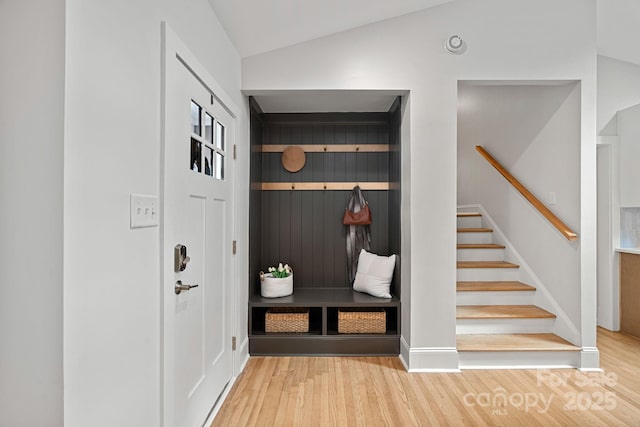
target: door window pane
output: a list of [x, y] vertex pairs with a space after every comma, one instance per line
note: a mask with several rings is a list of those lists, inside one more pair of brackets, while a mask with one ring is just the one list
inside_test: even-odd
[[201, 108], [198, 104], [191, 100], [191, 131], [195, 134], [201, 136]]
[[191, 138], [191, 147], [190, 166], [189, 164], [190, 169], [197, 172], [201, 172], [201, 143], [195, 139]]
[[215, 160], [216, 168], [216, 174], [215, 176], [217, 179], [224, 180], [224, 156], [219, 153], [215, 154], [216, 158], [216, 162]]
[[204, 173], [209, 176], [213, 176], [213, 169], [214, 165], [213, 164], [214, 157], [213, 156], [213, 149], [205, 146], [204, 151]]
[[223, 151], [225, 150], [225, 126], [218, 122], [216, 122], [216, 147]]
[[213, 117], [207, 113], [205, 112], [204, 134], [205, 140], [210, 143], [213, 143]]

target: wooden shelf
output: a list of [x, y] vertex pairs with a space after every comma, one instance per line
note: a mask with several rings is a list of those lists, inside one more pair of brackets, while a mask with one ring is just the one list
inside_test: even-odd
[[331, 306], [332, 307], [380, 307], [391, 306], [396, 307], [400, 305], [399, 297], [393, 296], [389, 299], [375, 297], [367, 294], [354, 291], [350, 288], [299, 288], [294, 290], [294, 294], [285, 297], [275, 298], [264, 298], [259, 295], [252, 295], [249, 300], [250, 307], [275, 307], [292, 306], [315, 307]]
[[265, 191], [276, 191], [299, 190], [352, 190], [355, 186], [359, 186], [363, 190], [381, 190], [383, 191], [395, 188], [393, 184], [388, 182], [264, 182], [259, 184], [259, 189]]
[[265, 153], [278, 153], [283, 152], [288, 146], [295, 146], [301, 148], [306, 153], [321, 153], [325, 152], [329, 153], [342, 152], [387, 152], [391, 151], [390, 145], [386, 144], [293, 144], [289, 145], [277, 144], [270, 144], [255, 148], [256, 150]]

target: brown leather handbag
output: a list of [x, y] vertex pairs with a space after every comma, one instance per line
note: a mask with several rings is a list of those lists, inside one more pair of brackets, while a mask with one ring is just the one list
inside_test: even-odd
[[[347, 204], [343, 218], [343, 225], [370, 225], [372, 222], [372, 218], [368, 203], [365, 200], [360, 188], [357, 186], [354, 188]], [[352, 211], [353, 210], [357, 204], [361, 209], [357, 212]]]
[[343, 218], [343, 225], [370, 225], [372, 221], [371, 213], [367, 202], [364, 206], [360, 211], [356, 213], [346, 209]]

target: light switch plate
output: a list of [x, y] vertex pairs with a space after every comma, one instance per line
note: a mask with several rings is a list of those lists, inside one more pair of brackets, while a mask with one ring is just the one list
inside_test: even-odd
[[159, 225], [159, 204], [158, 197], [150, 195], [130, 194], [130, 228], [135, 229], [133, 228], [155, 227]]

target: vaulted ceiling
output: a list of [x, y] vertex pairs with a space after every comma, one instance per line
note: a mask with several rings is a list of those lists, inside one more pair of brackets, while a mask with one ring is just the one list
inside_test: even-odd
[[[208, 0], [242, 57], [246, 57], [306, 41], [371, 23], [395, 17], [450, 2], [455, 0]], [[636, 46], [640, 36], [640, 0], [597, 0], [597, 24], [598, 52], [603, 55], [640, 65], [640, 49]]]
[[371, 23], [399, 16], [452, 1], [453, 0], [208, 0], [242, 57], [246, 57], [306, 41]]

